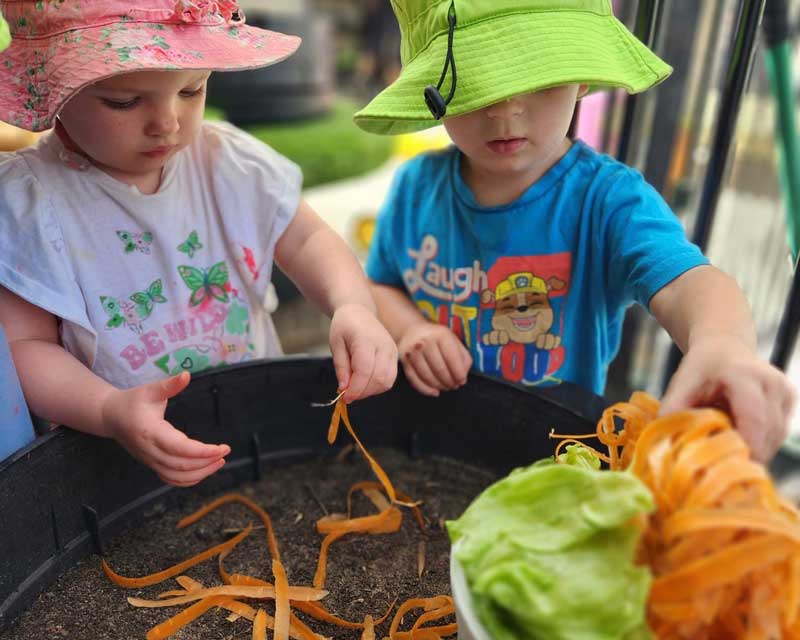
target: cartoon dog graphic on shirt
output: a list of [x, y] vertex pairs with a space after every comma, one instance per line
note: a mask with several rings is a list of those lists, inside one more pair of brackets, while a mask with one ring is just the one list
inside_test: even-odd
[[566, 284], [555, 276], [546, 281], [530, 272], [513, 273], [498, 284], [494, 292], [487, 289], [482, 292], [481, 300], [484, 305], [494, 305], [494, 314], [491, 321], [492, 331], [483, 335], [482, 340], [484, 345], [504, 345], [511, 343], [534, 345], [540, 349], [548, 351], [558, 348], [561, 343], [561, 337], [550, 332], [555, 319], [549, 296], [550, 291], [561, 291]]

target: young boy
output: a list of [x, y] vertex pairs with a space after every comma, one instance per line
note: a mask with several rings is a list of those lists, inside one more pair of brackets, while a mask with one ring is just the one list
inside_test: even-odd
[[636, 301], [648, 308], [686, 354], [664, 397], [663, 413], [701, 405], [720, 405], [730, 412], [757, 459], [768, 460], [785, 437], [795, 392], [785, 376], [757, 357], [755, 331], [746, 300], [732, 279], [716, 269], [686, 237], [679, 221], [639, 173], [566, 137], [577, 101], [593, 87], [621, 87], [635, 94], [666, 79], [672, 70], [615, 20], [608, 0], [392, 0], [402, 31], [403, 72], [398, 80], [355, 116], [357, 124], [368, 131], [390, 135], [433, 127], [441, 117], [456, 147], [416, 158], [401, 169], [379, 219], [367, 267], [383, 321], [398, 344], [406, 376], [419, 392], [432, 396], [462, 386], [471, 367], [521, 384], [536, 385], [568, 380], [602, 394], [608, 366], [618, 351], [625, 308]]

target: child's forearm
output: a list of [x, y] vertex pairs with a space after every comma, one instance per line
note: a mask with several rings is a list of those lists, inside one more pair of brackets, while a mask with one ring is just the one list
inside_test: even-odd
[[397, 343], [412, 325], [428, 322], [406, 293], [394, 287], [371, 282], [371, 289], [378, 308], [378, 317], [394, 339]]
[[[376, 314], [376, 306], [369, 289], [368, 283], [360, 264], [340, 237], [331, 229], [326, 227], [318, 230], [310, 237], [294, 260], [291, 271], [287, 274], [295, 281], [306, 296], [329, 315], [346, 304], [360, 304]], [[314, 273], [316, 277], [309, 278], [305, 275]]]
[[651, 301], [650, 308], [660, 323], [668, 332], [681, 350], [685, 353], [697, 342], [714, 339], [736, 339], [754, 352], [756, 348], [756, 333], [751, 313], [746, 299], [737, 284], [730, 276], [711, 266], [701, 266], [687, 272], [658, 292]]
[[116, 389], [96, 375], [59, 345], [48, 341], [32, 339], [12, 342], [10, 347], [27, 402], [33, 414], [58, 424], [63, 424], [84, 432], [103, 437], [110, 437], [103, 416], [103, 407], [107, 399]]
[[298, 287], [302, 293], [325, 313], [331, 315], [339, 308], [347, 304], [360, 304], [375, 314], [376, 310], [363, 269], [344, 241], [305, 203], [301, 202], [294, 219], [276, 247], [276, 261], [286, 274]]

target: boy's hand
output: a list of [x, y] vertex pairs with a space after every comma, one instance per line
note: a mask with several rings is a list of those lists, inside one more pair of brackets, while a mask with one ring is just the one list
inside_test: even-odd
[[698, 342], [686, 354], [669, 384], [661, 406], [662, 415], [694, 407], [713, 406], [721, 408], [730, 414], [736, 427], [749, 446], [755, 459], [765, 463], [775, 454], [787, 435], [796, 394], [794, 387], [783, 373], [760, 358], [746, 345], [736, 338], [719, 337]]
[[453, 390], [462, 386], [466, 383], [468, 373], [472, 365], [472, 357], [467, 349], [450, 329], [444, 326], [430, 322], [419, 322], [411, 325], [397, 343], [406, 376], [415, 389], [425, 395], [438, 397], [443, 390]]
[[330, 345], [340, 391], [347, 389], [344, 398], [346, 402], [350, 402], [384, 392], [391, 388], [396, 380], [397, 370], [397, 347], [388, 332], [373, 313], [365, 306], [353, 303], [342, 305], [333, 314], [330, 332]]
[[230, 453], [229, 445], [208, 445], [189, 438], [163, 418], [168, 400], [184, 390], [190, 381], [190, 375], [185, 372], [177, 376], [125, 390], [115, 390], [109, 395], [102, 408], [104, 422], [108, 425], [109, 435], [119, 442], [130, 454], [153, 469], [164, 482], [177, 486], [187, 487], [196, 484], [222, 467], [225, 463], [224, 457]]

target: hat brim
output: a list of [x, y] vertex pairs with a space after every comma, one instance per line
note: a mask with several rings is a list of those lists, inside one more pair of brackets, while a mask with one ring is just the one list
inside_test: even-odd
[[7, 23], [4, 19], [1, 12], [0, 14], [0, 52], [6, 49], [9, 44], [11, 40], [10, 32], [9, 27]]
[[191, 70], [232, 71], [258, 68], [275, 64], [291, 56], [301, 44], [301, 38], [245, 25], [212, 25], [141, 23], [128, 22], [84, 29], [44, 39], [15, 38], [8, 49], [0, 55], [0, 120], [31, 131], [41, 131], [52, 127], [56, 117], [67, 101], [88, 85], [116, 75], [145, 70]]
[[[528, 12], [492, 18], [456, 28], [453, 48], [457, 74], [456, 94], [447, 109], [447, 117], [465, 114], [517, 95], [565, 84], [584, 83], [594, 87], [622, 88], [631, 93], [639, 93], [661, 82], [671, 74], [672, 69], [644, 45], [614, 17], [576, 11]], [[403, 134], [439, 125], [428, 110], [423, 95], [426, 86], [436, 84], [440, 78], [447, 54], [447, 33], [435, 39], [411, 61], [405, 65], [398, 79], [353, 117], [357, 125], [367, 131], [380, 134]], [[449, 73], [440, 92], [446, 96], [453, 76]]]

